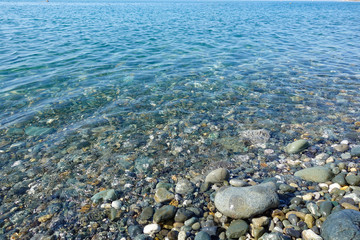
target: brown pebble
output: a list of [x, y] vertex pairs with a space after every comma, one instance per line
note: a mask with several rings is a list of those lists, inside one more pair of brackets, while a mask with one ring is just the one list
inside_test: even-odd
[[298, 217], [303, 220], [305, 219], [305, 213], [294, 211], [290, 211], [286, 213], [286, 216], [287, 220], [290, 214], [294, 214]]
[[273, 210], [273, 211], [271, 215], [273, 219], [274, 218], [276, 217], [282, 221], [285, 219], [285, 215], [281, 210], [277, 209]]
[[349, 203], [345, 202], [344, 202], [340, 204], [342, 205], [341, 206], [345, 208], [346, 209], [350, 209], [354, 210], [359, 211], [359, 208]]
[[310, 214], [306, 214], [305, 217], [304, 221], [307, 225], [310, 230], [314, 225], [315, 221], [314, 217]]
[[180, 228], [185, 225], [184, 224], [184, 223], [179, 222], [175, 222], [173, 225], [174, 228]]

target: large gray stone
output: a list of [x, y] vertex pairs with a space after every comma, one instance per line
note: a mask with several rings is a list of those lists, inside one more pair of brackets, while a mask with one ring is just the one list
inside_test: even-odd
[[295, 154], [299, 153], [309, 147], [310, 145], [307, 140], [301, 139], [296, 141], [292, 143], [291, 143], [286, 146], [285, 151], [290, 154]]
[[300, 170], [300, 171], [295, 172], [294, 176], [296, 176], [301, 178], [304, 180], [322, 183], [332, 179], [333, 175], [333, 174], [329, 168], [325, 167], [317, 166], [319, 167], [312, 167]]
[[262, 213], [269, 209], [277, 207], [279, 203], [279, 199], [276, 190], [276, 185], [272, 182], [268, 182], [259, 185], [247, 187], [229, 187], [221, 189], [216, 193], [215, 200], [215, 205], [218, 210], [225, 215], [232, 218], [238, 219], [242, 218], [242, 219], [251, 217]]
[[336, 212], [330, 215], [324, 222], [322, 226], [322, 230], [321, 235], [325, 240], [360, 240], [360, 212], [353, 210], [341, 210], [343, 211]]

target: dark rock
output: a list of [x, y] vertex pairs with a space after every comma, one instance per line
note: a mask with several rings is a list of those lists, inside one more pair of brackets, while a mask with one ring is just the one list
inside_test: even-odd
[[326, 240], [338, 240], [351, 239], [355, 240], [356, 239], [360, 239], [360, 212], [353, 210], [344, 210], [332, 214], [326, 219], [322, 226], [321, 236]]
[[176, 211], [176, 207], [175, 207], [171, 205], [166, 205], [155, 211], [155, 213], [153, 217], [154, 222], [158, 223], [163, 222], [167, 220], [172, 219], [175, 215]]

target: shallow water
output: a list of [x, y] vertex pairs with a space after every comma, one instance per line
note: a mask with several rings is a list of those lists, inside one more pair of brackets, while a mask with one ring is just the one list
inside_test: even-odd
[[[156, 135], [156, 129], [164, 129], [170, 136], [158, 142], [179, 141], [180, 145], [187, 139], [180, 134], [192, 133], [205, 142], [213, 129], [227, 129], [219, 132], [225, 136], [236, 135], [239, 130], [266, 128], [276, 136], [292, 127], [301, 129], [291, 133], [287, 140], [297, 137], [302, 134], [339, 138], [356, 133], [360, 101], [359, 87], [360, 69], [360, 46], [359, 5], [355, 3], [321, 2], [148, 2], [101, 3], [97, 2], [51, 2], [47, 3], [19, 2], [1, 2], [0, 87], [0, 132], [1, 136], [0, 149], [7, 151], [13, 145], [25, 151], [34, 146], [41, 148], [85, 140], [93, 146], [101, 142], [93, 131], [97, 127], [105, 127], [99, 132], [110, 131], [123, 147], [127, 142], [135, 141], [137, 147], [145, 145], [151, 135]], [[134, 151], [133, 146], [119, 150], [123, 153]], [[112, 147], [107, 143], [102, 143], [107, 149]], [[155, 158], [157, 152], [147, 153]]]

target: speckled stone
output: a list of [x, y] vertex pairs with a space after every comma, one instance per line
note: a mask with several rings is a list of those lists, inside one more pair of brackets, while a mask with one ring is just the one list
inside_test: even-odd
[[185, 179], [180, 179], [176, 185], [175, 190], [176, 194], [177, 193], [185, 195], [186, 194], [190, 194], [194, 191], [194, 187], [192, 183], [189, 180]]
[[166, 189], [164, 188], [158, 188], [156, 191], [154, 198], [157, 203], [160, 203], [172, 200], [173, 198], [174, 200], [175, 195]]
[[326, 219], [322, 226], [322, 230], [321, 235], [325, 240], [332, 240], [355, 239], [360, 239], [360, 212], [353, 210], [344, 210], [332, 214]]
[[272, 182], [262, 184], [249, 187], [229, 187], [222, 189], [218, 191], [215, 197], [215, 205], [218, 210], [222, 213], [227, 216], [235, 219], [242, 218], [248, 218], [260, 214], [269, 209], [277, 207], [279, 203], [279, 199], [276, 190], [276, 185]]

